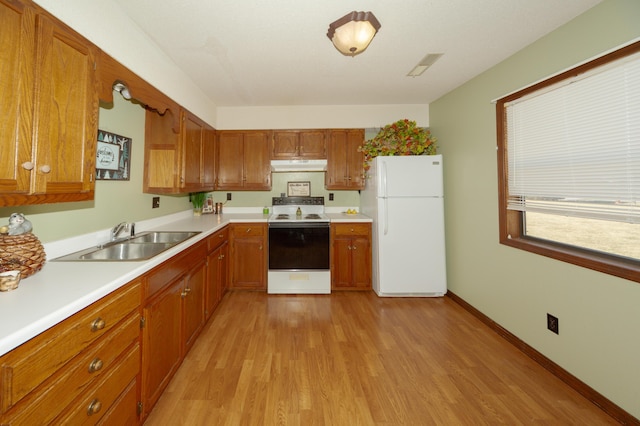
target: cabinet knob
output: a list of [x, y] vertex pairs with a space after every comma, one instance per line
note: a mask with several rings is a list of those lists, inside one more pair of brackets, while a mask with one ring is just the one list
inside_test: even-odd
[[89, 373], [93, 373], [102, 369], [103, 365], [103, 361], [99, 358], [94, 358], [89, 365]]
[[47, 174], [50, 173], [51, 169], [52, 168], [48, 165], [44, 165], [39, 168], [39, 169], [43, 174]]
[[97, 398], [93, 400], [92, 400], [88, 407], [87, 412], [88, 417], [97, 413], [101, 410], [102, 406], [102, 404]]
[[22, 165], [23, 168], [27, 170], [32, 170], [34, 167], [34, 163], [32, 162], [24, 162]]
[[103, 318], [97, 317], [91, 324], [91, 331], [93, 332], [101, 330], [105, 328], [106, 324], [105, 320], [101, 319]]
[[251, 228], [247, 228], [246, 233], [247, 233], [251, 232]]
[[186, 290], [183, 290], [181, 293], [181, 297], [184, 298], [186, 297], [188, 293], [187, 294]]

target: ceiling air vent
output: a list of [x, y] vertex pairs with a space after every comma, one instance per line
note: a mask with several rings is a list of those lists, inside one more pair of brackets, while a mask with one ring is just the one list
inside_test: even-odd
[[420, 76], [423, 72], [437, 61], [444, 54], [439, 53], [437, 54], [428, 54], [406, 75], [408, 76], [415, 77]]

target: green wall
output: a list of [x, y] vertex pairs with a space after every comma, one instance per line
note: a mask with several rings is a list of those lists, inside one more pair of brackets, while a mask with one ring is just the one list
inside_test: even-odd
[[[640, 0], [607, 0], [450, 93], [430, 105], [430, 127], [439, 140], [440, 152], [444, 155], [448, 285], [450, 290], [562, 367], [636, 417], [640, 419], [640, 370], [637, 363], [640, 358], [640, 284], [617, 278], [498, 244], [498, 202], [495, 109], [492, 100], [640, 37]], [[556, 335], [546, 330], [546, 312], [559, 317], [560, 334]]]
[[0, 208], [0, 223], [6, 223], [10, 214], [14, 212], [23, 212], [34, 225], [33, 233], [44, 243], [109, 228], [122, 221], [134, 222], [165, 215], [189, 209], [191, 205], [186, 197], [161, 196], [160, 208], [151, 210], [153, 195], [142, 193], [142, 179], [144, 148], [144, 109], [138, 105], [123, 99], [118, 93], [114, 93], [114, 105], [102, 104], [99, 113], [99, 129], [132, 138], [131, 169], [130, 181], [97, 181], [95, 187], [95, 200], [86, 202], [64, 203], [43, 205]]

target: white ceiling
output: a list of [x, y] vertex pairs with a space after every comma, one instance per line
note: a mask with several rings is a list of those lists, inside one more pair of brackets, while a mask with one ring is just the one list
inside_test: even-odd
[[[427, 104], [486, 70], [600, 2], [596, 0], [334, 0], [313, 1], [305, 0], [115, 0], [131, 18], [205, 93], [216, 106], [368, 105], [389, 104]], [[326, 36], [329, 24], [353, 10], [373, 12], [382, 26], [366, 52], [354, 57], [342, 56]], [[411, 78], [405, 75], [428, 53], [444, 53], [442, 57], [420, 77]]]

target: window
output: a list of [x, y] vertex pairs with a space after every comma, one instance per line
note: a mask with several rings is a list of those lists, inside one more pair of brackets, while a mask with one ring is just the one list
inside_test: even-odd
[[497, 117], [500, 219], [500, 242], [515, 247], [640, 282], [640, 41], [497, 100]]

